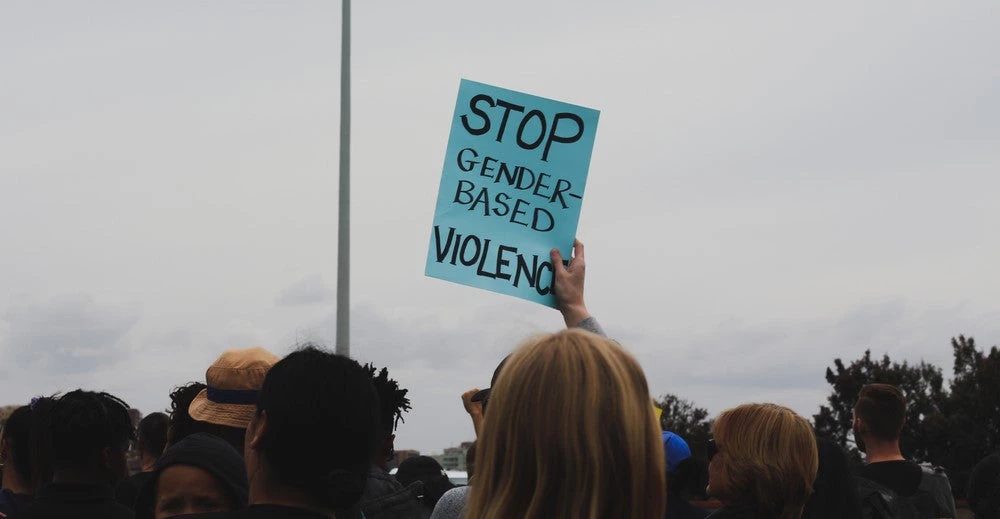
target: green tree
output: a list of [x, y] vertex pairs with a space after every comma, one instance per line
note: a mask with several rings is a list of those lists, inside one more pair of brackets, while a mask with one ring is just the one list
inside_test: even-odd
[[711, 422], [708, 418], [708, 410], [698, 407], [692, 402], [672, 394], [666, 394], [654, 403], [662, 410], [660, 421], [661, 428], [666, 431], [671, 431], [685, 439], [696, 454], [702, 452], [710, 436]]
[[907, 420], [901, 439], [903, 454], [913, 459], [931, 463], [947, 470], [957, 497], [963, 496], [969, 472], [982, 458], [1000, 449], [1000, 348], [995, 346], [986, 351], [979, 349], [973, 338], [961, 336], [950, 340], [954, 357], [953, 376], [945, 390], [942, 369], [921, 361], [916, 365], [892, 362], [887, 355], [873, 360], [869, 350], [860, 358], [847, 365], [840, 359], [834, 359], [834, 368], [827, 368], [826, 378], [833, 388], [827, 402], [814, 417], [817, 434], [828, 437], [853, 450], [852, 420], [854, 404], [861, 387], [869, 383], [885, 383], [900, 386], [907, 398]]
[[951, 340], [954, 357], [953, 376], [950, 394], [943, 409], [947, 419], [947, 434], [942, 440], [941, 465], [948, 469], [955, 491], [964, 491], [970, 470], [983, 458], [1000, 449], [1000, 349], [995, 346], [988, 351], [979, 350], [972, 337], [960, 336]]
[[[852, 428], [854, 406], [861, 388], [869, 383], [882, 383], [895, 385], [903, 391], [907, 399], [907, 422], [903, 430], [901, 440], [904, 455], [927, 461], [936, 453], [931, 446], [938, 439], [940, 426], [944, 420], [941, 410], [948, 393], [943, 388], [943, 377], [941, 369], [922, 361], [916, 365], [894, 362], [886, 354], [880, 359], [873, 359], [869, 349], [863, 356], [847, 365], [839, 358], [834, 360], [834, 369], [828, 368], [826, 372], [826, 380], [834, 388], [825, 406], [813, 417], [817, 433], [854, 450]], [[928, 426], [936, 423], [936, 427]]]

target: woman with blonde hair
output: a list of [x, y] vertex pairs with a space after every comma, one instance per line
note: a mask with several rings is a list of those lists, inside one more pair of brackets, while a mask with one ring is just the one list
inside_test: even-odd
[[476, 476], [465, 517], [470, 519], [551, 518], [561, 517], [661, 519], [665, 510], [665, 464], [659, 425], [656, 420], [645, 376], [635, 359], [616, 343], [589, 332], [573, 329], [546, 336], [522, 346], [510, 357], [491, 392], [489, 408], [477, 445]]
[[707, 493], [723, 503], [724, 507], [708, 519], [799, 519], [812, 490], [818, 468], [818, 457], [816, 440], [812, 429], [806, 420], [788, 408], [773, 404], [747, 404], [722, 412], [713, 425], [713, 442], [710, 446], [709, 486]]

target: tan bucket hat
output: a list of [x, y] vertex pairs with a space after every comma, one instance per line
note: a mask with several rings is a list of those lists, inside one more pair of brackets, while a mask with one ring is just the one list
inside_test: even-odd
[[207, 388], [202, 390], [189, 405], [189, 414], [195, 420], [242, 429], [247, 428], [256, 411], [256, 401], [268, 370], [281, 359], [265, 349], [258, 347], [227, 350], [206, 370], [206, 380]]

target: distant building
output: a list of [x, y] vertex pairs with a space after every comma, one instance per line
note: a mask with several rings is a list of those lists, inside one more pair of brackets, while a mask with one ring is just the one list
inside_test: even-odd
[[457, 447], [452, 447], [446, 448], [442, 454], [434, 456], [444, 469], [450, 471], [467, 471], [466, 458], [467, 452], [474, 442], [463, 442]]

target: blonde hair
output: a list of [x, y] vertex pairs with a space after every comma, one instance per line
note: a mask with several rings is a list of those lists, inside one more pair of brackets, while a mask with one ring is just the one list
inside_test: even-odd
[[526, 343], [510, 357], [491, 392], [489, 407], [477, 446], [476, 474], [466, 515], [469, 519], [549, 518], [556, 517], [661, 519], [665, 510], [665, 465], [662, 441], [644, 374], [635, 359], [618, 345], [600, 336], [579, 330], [567, 330]]
[[773, 404], [746, 404], [723, 412], [714, 422], [713, 433], [719, 452], [713, 462], [716, 466], [710, 481], [709, 493], [724, 502], [751, 501], [764, 511], [782, 519], [798, 519], [812, 491], [819, 464], [817, 447], [814, 432], [807, 421], [789, 408]]

